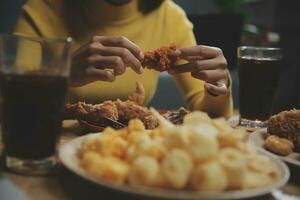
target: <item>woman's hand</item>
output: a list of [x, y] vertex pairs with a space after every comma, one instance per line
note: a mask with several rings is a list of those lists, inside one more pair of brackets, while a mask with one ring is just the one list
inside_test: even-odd
[[188, 63], [180, 65], [173, 66], [169, 72], [172, 74], [179, 73], [191, 72], [191, 75], [195, 78], [205, 81], [205, 85], [204, 86], [208, 93], [215, 96], [227, 94], [228, 90], [228, 86], [229, 80], [227, 66], [227, 62], [223, 54], [221, 49], [215, 47], [211, 47], [202, 45], [198, 45], [190, 48], [183, 48], [178, 50], [178, 53], [182, 59], [189, 61]]
[[126, 66], [130, 66], [135, 72], [140, 74], [144, 72], [140, 61], [143, 57], [143, 54], [139, 47], [125, 37], [101, 36], [94, 36], [91, 40], [72, 53], [72, 59], [70, 81], [70, 86], [81, 86], [88, 83], [99, 80], [104, 81], [114, 81], [116, 76], [123, 74], [125, 72]]

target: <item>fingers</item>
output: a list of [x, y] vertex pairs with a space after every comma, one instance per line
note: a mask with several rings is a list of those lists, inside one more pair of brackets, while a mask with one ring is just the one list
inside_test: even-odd
[[135, 44], [129, 40], [125, 37], [103, 36], [94, 36], [92, 40], [95, 41], [97, 41], [106, 46], [122, 47], [128, 49], [134, 56], [140, 60], [143, 59], [143, 53], [139, 47]]
[[125, 71], [125, 65], [121, 57], [115, 56], [101, 56], [97, 54], [94, 54], [88, 58], [88, 67], [93, 67], [99, 69], [103, 69], [108, 68], [113, 69], [114, 73], [114, 75], [120, 75], [124, 73]]
[[128, 64], [135, 72], [140, 74], [143, 73], [143, 68], [140, 61], [131, 53], [128, 49], [119, 47], [100, 47], [96, 52], [103, 56], [110, 56], [112, 55], [120, 57], [122, 59], [123, 63]]
[[205, 58], [213, 58], [217, 56], [218, 55], [223, 55], [222, 50], [220, 48], [207, 46], [203, 45], [199, 45], [192, 47], [188, 48], [184, 48], [180, 49], [179, 50], [181, 54], [179, 55], [183, 58], [191, 56], [201, 56]]
[[170, 71], [172, 72], [170, 73], [182, 73], [198, 71], [203, 70], [208, 70], [220, 68], [221, 69], [225, 69], [227, 68], [227, 64], [226, 60], [223, 56], [221, 57], [217, 57], [212, 59], [198, 60], [197, 60], [184, 64], [173, 66]]
[[110, 70], [105, 70], [99, 69], [92, 67], [90, 67], [86, 69], [86, 74], [90, 82], [96, 81], [98, 80], [107, 81], [111, 82], [115, 80], [115, 76], [114, 76], [113, 72], [109, 71]]
[[85, 69], [80, 71], [73, 71], [70, 76], [70, 78], [69, 85], [72, 87], [77, 87], [96, 81], [106, 81], [111, 82], [115, 80], [115, 76], [113, 72], [112, 71], [99, 69], [93, 67], [89, 67]]
[[227, 94], [228, 90], [228, 89], [225, 84], [217, 85], [217, 86], [213, 84], [209, 83], [206, 82], [204, 85], [205, 88], [208, 93], [214, 96], [224, 95]]
[[221, 70], [217, 69], [215, 70], [210, 70], [196, 71], [191, 73], [191, 75], [195, 78], [200, 79], [206, 82], [213, 83], [215, 83], [227, 76], [227, 70]]

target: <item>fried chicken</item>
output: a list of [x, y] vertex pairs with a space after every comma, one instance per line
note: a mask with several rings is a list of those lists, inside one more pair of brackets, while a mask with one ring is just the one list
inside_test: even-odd
[[136, 86], [136, 91], [127, 98], [130, 100], [124, 101], [119, 100], [113, 101], [104, 101], [103, 103], [94, 105], [90, 104], [86, 104], [82, 102], [79, 102], [75, 104], [66, 104], [66, 113], [71, 117], [79, 119], [84, 120], [91, 123], [98, 124], [104, 121], [103, 119], [111, 119], [117, 121], [123, 122], [123, 123], [127, 124], [129, 120], [136, 118], [140, 119], [144, 124], [147, 129], [153, 129], [158, 126], [158, 120], [156, 119], [148, 108], [142, 106], [144, 102], [145, 98], [145, 91], [143, 85], [137, 81]]
[[144, 52], [146, 53], [142, 62], [142, 66], [147, 68], [150, 69], [154, 69], [161, 72], [164, 71], [166, 71], [171, 68], [179, 58], [179, 56], [175, 54], [176, 49], [176, 45], [172, 44], [172, 45], [159, 48], [153, 51]]
[[158, 125], [158, 120], [154, 117], [152, 113], [148, 108], [137, 105], [135, 102], [129, 100], [125, 101], [122, 101], [118, 99], [118, 100], [114, 102], [117, 108], [120, 120], [129, 122], [128, 121], [131, 119], [139, 118], [144, 124], [147, 129], [153, 129], [157, 127]]
[[108, 118], [110, 119], [117, 120], [119, 119], [118, 112], [116, 105], [111, 101], [106, 101], [102, 103], [94, 105], [90, 104], [87, 104], [83, 102], [79, 102], [75, 104], [68, 104], [65, 106], [67, 114], [75, 118], [88, 121], [91, 122], [97, 123], [99, 121], [104, 118]]
[[136, 91], [132, 94], [128, 96], [128, 99], [132, 101], [137, 103], [137, 104], [142, 106], [144, 104], [145, 98], [145, 90], [142, 84], [143, 83], [141, 83], [137, 81], [136, 84]]
[[273, 135], [276, 135], [282, 138], [285, 138], [293, 142], [294, 146], [298, 152], [300, 149], [300, 110], [292, 109], [294, 110], [280, 112], [276, 115], [272, 116], [269, 120], [268, 128], [268, 132]]

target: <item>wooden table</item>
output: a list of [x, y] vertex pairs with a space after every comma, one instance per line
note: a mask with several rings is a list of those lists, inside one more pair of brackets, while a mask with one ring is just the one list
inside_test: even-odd
[[[95, 199], [112, 200], [131, 199], [123, 194], [104, 190], [98, 186], [86, 181], [83, 179], [73, 174], [63, 167], [60, 164], [53, 172], [52, 174], [45, 176], [25, 176], [12, 173], [5, 171], [5, 175], [27, 196], [29, 200], [70, 200]], [[300, 169], [290, 166], [291, 172], [291, 178], [287, 185], [280, 190], [273, 191], [271, 194], [255, 199], [264, 200], [293, 200], [300, 199]], [[82, 131], [78, 128], [78, 124], [73, 121], [64, 122], [64, 133], [60, 141], [63, 143], [76, 136], [74, 133]]]

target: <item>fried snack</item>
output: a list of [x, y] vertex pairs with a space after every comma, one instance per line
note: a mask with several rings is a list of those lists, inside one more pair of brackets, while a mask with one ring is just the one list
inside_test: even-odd
[[108, 118], [110, 119], [117, 120], [119, 119], [116, 105], [111, 101], [106, 101], [102, 103], [94, 105], [90, 104], [87, 104], [83, 102], [79, 102], [76, 104], [67, 104], [65, 107], [67, 113], [71, 116], [78, 119], [87, 120], [87, 121], [96, 123], [100, 121], [104, 118]]
[[100, 155], [96, 153], [90, 151], [83, 153], [81, 161], [81, 165], [85, 167], [88, 172], [93, 176], [99, 178], [119, 184], [123, 184], [124, 183], [129, 171], [129, 167], [128, 164], [119, 159], [112, 157], [103, 157]]
[[233, 148], [225, 148], [221, 150], [220, 150], [218, 154], [218, 158], [220, 165], [224, 168], [228, 178], [228, 188], [233, 189], [238, 189], [242, 187], [243, 183], [246, 173], [246, 160], [241, 152]]
[[186, 115], [185, 116], [183, 120], [184, 124], [189, 125], [187, 126], [191, 126], [196, 125], [197, 126], [201, 123], [207, 124], [211, 124], [212, 123], [212, 119], [209, 117], [207, 113], [200, 111], [195, 111]]
[[173, 188], [180, 189], [185, 187], [188, 181], [190, 175], [192, 171], [193, 163], [193, 162], [190, 156], [186, 151], [179, 149], [172, 149], [174, 150], [170, 151], [166, 158], [163, 161], [161, 167], [162, 167], [162, 171], [165, 177], [168, 182]]
[[144, 57], [144, 58], [142, 61], [142, 65], [144, 68], [153, 69], [162, 72], [162, 71], [166, 71], [172, 67], [179, 58], [179, 56], [177, 56], [175, 52], [176, 50], [176, 45], [172, 45], [168, 46], [165, 46], [152, 51], [145, 52]]
[[289, 140], [284, 138], [281, 138], [275, 135], [272, 135], [268, 136], [264, 143], [264, 147], [269, 150], [275, 153], [283, 156], [287, 156], [288, 155], [293, 151], [294, 147], [293, 143]]
[[222, 117], [223, 118], [217, 118], [212, 120], [213, 125], [218, 129], [220, 133], [225, 133], [223, 134], [230, 133], [234, 130], [233, 129], [227, 122], [226, 119]]
[[195, 133], [191, 135], [190, 140], [190, 144], [188, 145], [188, 149], [191, 154], [193, 158], [194, 162], [199, 163], [207, 161], [214, 158], [217, 155], [219, 147], [218, 140], [217, 142], [216, 137], [203, 133]]
[[285, 138], [293, 142], [294, 145], [296, 150], [299, 151], [300, 149], [300, 110], [293, 109], [289, 111], [284, 111], [279, 113], [276, 115], [272, 116], [269, 120], [268, 128], [268, 132], [271, 134], [276, 135], [281, 138]]
[[147, 129], [153, 129], [158, 126], [158, 121], [149, 109], [138, 105], [134, 102], [128, 100], [126, 101], [117, 100], [115, 103], [116, 106], [119, 114], [119, 118], [123, 120], [124, 121], [130, 121], [128, 120], [137, 118], [141, 120], [144, 124]]
[[201, 165], [199, 165], [195, 168], [193, 173], [191, 177], [191, 183], [192, 187], [196, 190], [209, 192], [210, 191], [217, 192], [221, 192], [225, 190], [227, 188], [228, 184], [228, 179], [224, 170], [217, 161], [213, 161], [212, 162], [208, 162]]
[[142, 106], [144, 104], [145, 100], [145, 90], [142, 84], [143, 83], [141, 83], [137, 81], [136, 84], [136, 88], [135, 92], [128, 96], [128, 100], [133, 101], [131, 102], [135, 102], [139, 105]]
[[164, 144], [168, 149], [172, 149], [179, 148], [184, 149], [188, 147], [189, 143], [189, 129], [186, 129], [188, 128], [181, 126], [183, 127], [174, 127], [167, 130], [167, 134], [165, 136]]
[[[110, 128], [106, 128], [103, 133], [96, 134], [89, 137], [83, 141], [78, 155], [79, 155], [81, 166], [92, 176], [98, 179], [108, 180], [116, 183], [175, 189], [194, 190], [212, 192], [221, 192], [227, 190], [233, 190], [249, 188], [255, 188], [270, 185], [278, 180], [282, 176], [278, 167], [273, 161], [264, 155], [258, 154], [254, 146], [244, 142], [245, 130], [232, 130], [225, 125], [223, 120], [214, 121], [202, 113], [197, 112], [188, 114], [186, 124], [180, 125], [175, 125], [169, 122], [155, 111], [151, 110], [160, 122], [159, 126], [153, 130], [146, 130], [141, 120], [137, 119], [130, 120], [127, 128], [119, 130]], [[224, 124], [223, 129], [220, 124]]]
[[65, 107], [66, 112], [70, 117], [86, 121], [95, 125], [107, 126], [105, 119], [111, 119], [116, 121], [120, 121], [126, 124], [129, 120], [137, 118], [143, 122], [147, 129], [153, 129], [158, 126], [158, 121], [156, 118], [148, 108], [142, 106], [144, 102], [145, 98], [145, 91], [143, 86], [140, 82], [136, 82], [136, 91], [127, 98], [130, 100], [124, 101], [119, 100], [113, 101], [105, 101], [100, 104], [91, 105], [93, 104], [87, 104], [83, 102], [79, 102], [75, 104], [67, 104]]
[[154, 184], [156, 178], [159, 171], [159, 165], [158, 161], [151, 157], [147, 156], [141, 156], [134, 160], [134, 161], [131, 167], [128, 179], [129, 179], [129, 184], [134, 185], [146, 185], [150, 186]]

